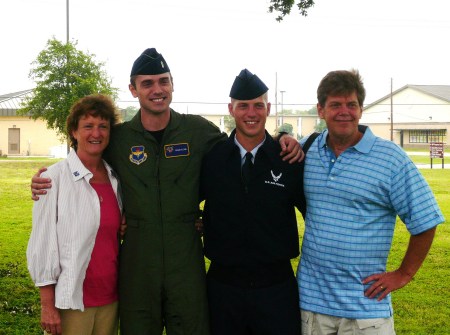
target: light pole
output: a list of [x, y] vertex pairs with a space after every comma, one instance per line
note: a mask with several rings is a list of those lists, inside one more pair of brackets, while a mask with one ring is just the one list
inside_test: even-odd
[[66, 0], [66, 44], [70, 43], [69, 42], [69, 0]]
[[394, 124], [393, 115], [393, 80], [391, 77], [391, 85], [390, 102], [390, 107], [391, 105], [390, 114], [391, 128], [390, 135], [390, 139], [393, 143], [393, 128]]
[[284, 101], [283, 96], [284, 98], [284, 93], [287, 92], [282, 90], [280, 91], [281, 95], [281, 122], [280, 126], [284, 125], [283, 124], [283, 115]]

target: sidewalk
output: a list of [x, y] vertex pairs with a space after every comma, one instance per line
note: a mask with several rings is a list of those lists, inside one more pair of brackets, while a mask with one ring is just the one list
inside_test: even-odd
[[[430, 169], [431, 171], [431, 167], [430, 164], [416, 164], [417, 168], [420, 169]], [[437, 164], [433, 163], [433, 170], [442, 170], [442, 164]], [[444, 164], [444, 169], [450, 169], [450, 164]]]
[[[440, 169], [438, 170], [442, 170], [442, 163], [441, 161], [437, 162], [433, 161], [433, 170]], [[431, 164], [416, 164], [416, 166], [420, 169], [431, 169]], [[444, 169], [450, 169], [450, 164], [445, 163], [444, 165]]]
[[[444, 152], [444, 169], [450, 169], [450, 152]], [[437, 169], [441, 169], [442, 171], [442, 159], [437, 158], [433, 158], [433, 170]], [[430, 153], [428, 152], [411, 152], [407, 151], [405, 152], [409, 155], [407, 156], [428, 156], [429, 158]], [[423, 163], [419, 164], [415, 165], [420, 169], [431, 169], [431, 163]]]
[[[406, 151], [406, 153], [410, 156], [428, 156], [431, 154], [428, 152], [412, 152]], [[444, 157], [447, 158], [445, 157], [450, 157], [450, 152], [444, 152]]]

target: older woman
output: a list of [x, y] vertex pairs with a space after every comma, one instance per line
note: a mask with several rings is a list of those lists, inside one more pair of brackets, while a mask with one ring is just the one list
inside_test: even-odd
[[107, 163], [102, 160], [102, 154], [109, 142], [111, 127], [119, 121], [117, 109], [111, 98], [103, 95], [90, 95], [81, 99], [74, 104], [67, 119], [67, 130], [73, 149], [66, 159], [50, 166], [44, 174], [52, 180], [52, 188], [47, 191], [49, 195], [34, 203], [33, 214], [33, 226], [27, 250], [28, 269], [35, 284], [40, 289], [41, 305], [41, 326], [47, 334], [117, 334], [118, 322], [118, 298], [117, 289], [118, 267], [119, 233], [121, 218], [121, 202], [118, 190], [118, 181], [114, 173]]

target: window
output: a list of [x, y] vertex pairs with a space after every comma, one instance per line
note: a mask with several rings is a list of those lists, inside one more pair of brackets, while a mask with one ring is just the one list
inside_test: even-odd
[[423, 143], [438, 142], [442, 142], [446, 143], [446, 130], [444, 129], [431, 129], [427, 130], [410, 130], [409, 133], [409, 143]]

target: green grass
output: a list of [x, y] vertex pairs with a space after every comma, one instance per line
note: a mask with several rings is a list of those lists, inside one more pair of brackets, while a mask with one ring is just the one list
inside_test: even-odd
[[[412, 155], [409, 156], [414, 163], [419, 164], [430, 164], [431, 160], [429, 156], [421, 156], [412, 154]], [[433, 164], [433, 168], [440, 169], [442, 166], [442, 159], [438, 158], [433, 158], [432, 162]], [[444, 160], [444, 163], [448, 164], [450, 161], [450, 157], [446, 157]]]
[[[430, 153], [428, 149], [427, 150], [414, 148], [415, 149], [409, 149], [405, 150], [409, 153], [409, 156], [414, 163], [419, 164], [430, 164], [431, 160], [430, 157]], [[433, 158], [433, 170], [434, 168], [438, 169], [442, 167], [442, 159], [438, 158]], [[449, 163], [450, 161], [450, 157], [446, 157], [446, 159], [444, 159], [444, 163]]]
[[[42, 334], [39, 324], [40, 314], [40, 307], [38, 291], [32, 283], [27, 271], [25, 253], [31, 227], [30, 177], [42, 166], [48, 166], [57, 160], [36, 160], [13, 162], [6, 160], [0, 162], [0, 282], [0, 335], [13, 334], [27, 335]], [[394, 315], [397, 335], [407, 335], [450, 334], [450, 268], [449, 264], [450, 248], [450, 229], [446, 223], [438, 227], [437, 234], [429, 255], [420, 271], [412, 282], [400, 290], [393, 293]], [[446, 217], [450, 218], [450, 170], [433, 169], [421, 171], [429, 183]], [[397, 226], [388, 264], [388, 269], [394, 269], [399, 265], [406, 249], [409, 235], [400, 221]], [[302, 237], [304, 227], [303, 222], [299, 214], [299, 232]], [[295, 270], [298, 263], [298, 258], [292, 261]]]
[[31, 214], [32, 202], [30, 198], [30, 179], [40, 166], [47, 166], [55, 162], [55, 160], [42, 160], [37, 160], [14, 162], [0, 161], [0, 206], [1, 210], [0, 227], [0, 335], [21, 334], [43, 334], [39, 325], [40, 313], [40, 306], [38, 293], [30, 279], [26, 266], [25, 251], [31, 227]]

